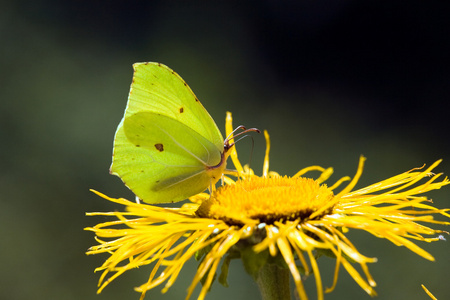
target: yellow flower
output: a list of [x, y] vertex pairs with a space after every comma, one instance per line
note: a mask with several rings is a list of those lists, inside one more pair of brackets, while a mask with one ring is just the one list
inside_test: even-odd
[[[446, 209], [436, 209], [423, 194], [449, 184], [449, 179], [437, 180], [442, 175], [431, 172], [441, 161], [436, 162], [426, 169], [417, 168], [355, 191], [353, 189], [362, 174], [365, 158], [361, 156], [357, 171], [353, 179], [345, 177], [328, 187], [324, 182], [332, 175], [333, 169], [314, 166], [303, 169], [290, 178], [269, 170], [270, 136], [265, 132], [267, 146], [262, 176], [256, 176], [250, 168], [240, 165], [235, 147], [230, 154], [236, 170], [224, 176], [224, 185], [212, 191], [211, 195], [202, 193], [194, 196], [180, 208], [167, 208], [133, 202], [123, 199], [114, 199], [95, 192], [107, 200], [126, 206], [126, 212], [91, 213], [87, 215], [100, 215], [115, 216], [118, 220], [102, 223], [87, 229], [94, 232], [99, 245], [90, 248], [86, 254], [110, 253], [109, 258], [95, 271], [103, 271], [99, 284], [99, 293], [113, 280], [129, 269], [153, 264], [148, 281], [136, 288], [143, 299], [146, 291], [164, 283], [163, 293], [172, 286], [185, 263], [193, 257], [201, 260], [187, 293], [186, 300], [190, 297], [198, 283], [203, 283], [198, 299], [204, 299], [214, 279], [220, 262], [224, 261], [219, 281], [226, 285], [226, 275], [230, 259], [238, 257], [242, 259], [247, 271], [256, 279], [264, 295], [270, 295], [275, 274], [291, 273], [300, 299], [307, 299], [302, 280], [302, 275], [314, 274], [319, 299], [323, 299], [324, 288], [316, 259], [324, 254], [336, 258], [334, 278], [330, 287], [325, 292], [333, 290], [337, 282], [339, 269], [343, 267], [362, 289], [371, 295], [375, 295], [375, 282], [369, 272], [367, 264], [376, 262], [376, 258], [365, 257], [357, 250], [345, 234], [350, 229], [364, 230], [379, 238], [386, 238], [395, 245], [402, 246], [429, 260], [435, 260], [430, 254], [418, 246], [415, 241], [433, 242], [443, 238], [436, 235], [444, 231], [432, 229], [422, 223], [450, 225], [450, 223], [433, 219], [435, 214], [450, 217]], [[228, 135], [232, 130], [231, 114], [227, 114], [226, 130]], [[303, 176], [309, 171], [319, 171], [320, 175], [315, 179]], [[350, 181], [346, 186], [337, 191], [344, 181]], [[354, 265], [359, 265], [362, 272], [356, 270]]]

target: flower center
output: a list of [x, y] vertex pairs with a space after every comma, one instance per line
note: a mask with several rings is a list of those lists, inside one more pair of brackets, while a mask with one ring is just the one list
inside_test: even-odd
[[[284, 177], [255, 177], [238, 181], [234, 184], [223, 186], [214, 191], [209, 199], [204, 201], [195, 213], [200, 217], [219, 219], [231, 224], [239, 224], [239, 225], [257, 222], [271, 224], [276, 221], [294, 220], [299, 219], [302, 221], [306, 219], [314, 212], [325, 206], [334, 196], [333, 192], [324, 184], [321, 185], [313, 179], [300, 177], [296, 178]], [[324, 215], [331, 212], [332, 208], [331, 206], [321, 214], [314, 218], [319, 218]]]

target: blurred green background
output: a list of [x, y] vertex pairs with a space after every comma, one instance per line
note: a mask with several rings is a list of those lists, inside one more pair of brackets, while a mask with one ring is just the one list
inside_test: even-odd
[[[98, 275], [92, 272], [107, 256], [85, 256], [86, 249], [95, 243], [92, 233], [82, 229], [108, 219], [85, 216], [85, 212], [122, 209], [88, 192], [91, 187], [114, 197], [132, 197], [120, 180], [108, 174], [114, 133], [125, 108], [134, 62], [155, 61], [168, 65], [184, 78], [222, 129], [226, 111], [233, 112], [235, 125], [243, 124], [269, 130], [272, 139], [271, 169], [289, 175], [308, 165], [334, 166], [335, 174], [330, 181], [355, 173], [360, 153], [368, 158], [360, 187], [441, 158], [445, 160], [438, 170], [450, 174], [449, 124], [450, 66], [450, 5], [448, 1], [285, 1], [95, 1], [17, 0], [0, 3], [0, 134], [1, 244], [0, 299], [138, 299], [139, 295], [132, 288], [148, 280], [149, 268], [142, 268], [123, 275], [100, 295], [95, 295]], [[411, 252], [365, 233], [351, 232], [352, 240], [362, 253], [380, 260], [369, 267], [378, 285], [379, 299], [428, 299], [420, 287], [422, 282], [440, 299], [450, 299], [449, 268], [449, 242], [418, 243], [436, 257], [436, 262], [429, 262]], [[239, 261], [232, 261], [228, 289], [216, 283], [207, 299], [260, 299], [257, 287], [245, 273]], [[197, 264], [192, 261], [166, 295], [160, 295], [160, 287], [149, 293], [147, 299], [183, 299]], [[250, 161], [258, 173], [261, 169], [264, 147], [263, 135], [254, 135], [254, 149], [249, 138], [238, 146], [242, 162]], [[326, 299], [370, 299], [342, 269], [338, 286]], [[333, 262], [325, 257], [319, 261], [325, 286], [331, 286]], [[450, 188], [431, 193], [437, 207], [450, 207]], [[311, 298], [316, 297], [313, 277], [305, 281]]]

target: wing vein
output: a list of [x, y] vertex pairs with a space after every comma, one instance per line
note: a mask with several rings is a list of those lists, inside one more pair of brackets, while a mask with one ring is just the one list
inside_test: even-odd
[[188, 180], [202, 173], [204, 171], [202, 170], [199, 171], [187, 177], [175, 182], [160, 189], [158, 190], [163, 190], [169, 188], [170, 188], [178, 184], [180, 184], [187, 180]]
[[[179, 147], [183, 150], [201, 163], [205, 166], [208, 166], [208, 164], [200, 158], [185, 147], [180, 143], [168, 132], [164, 129], [159, 126], [159, 125], [155, 125], [164, 133]], [[202, 142], [193, 137], [193, 138], [197, 140], [202, 147], [204, 148], [208, 155], [209, 158], [210, 154], [209, 151], [207, 148]]]

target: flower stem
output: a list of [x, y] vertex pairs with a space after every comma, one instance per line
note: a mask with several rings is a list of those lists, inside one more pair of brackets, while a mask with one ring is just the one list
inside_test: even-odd
[[290, 300], [289, 275], [289, 270], [280, 268], [276, 265], [267, 263], [264, 267], [261, 268], [258, 274], [257, 282], [260, 291], [262, 295], [262, 300]]

